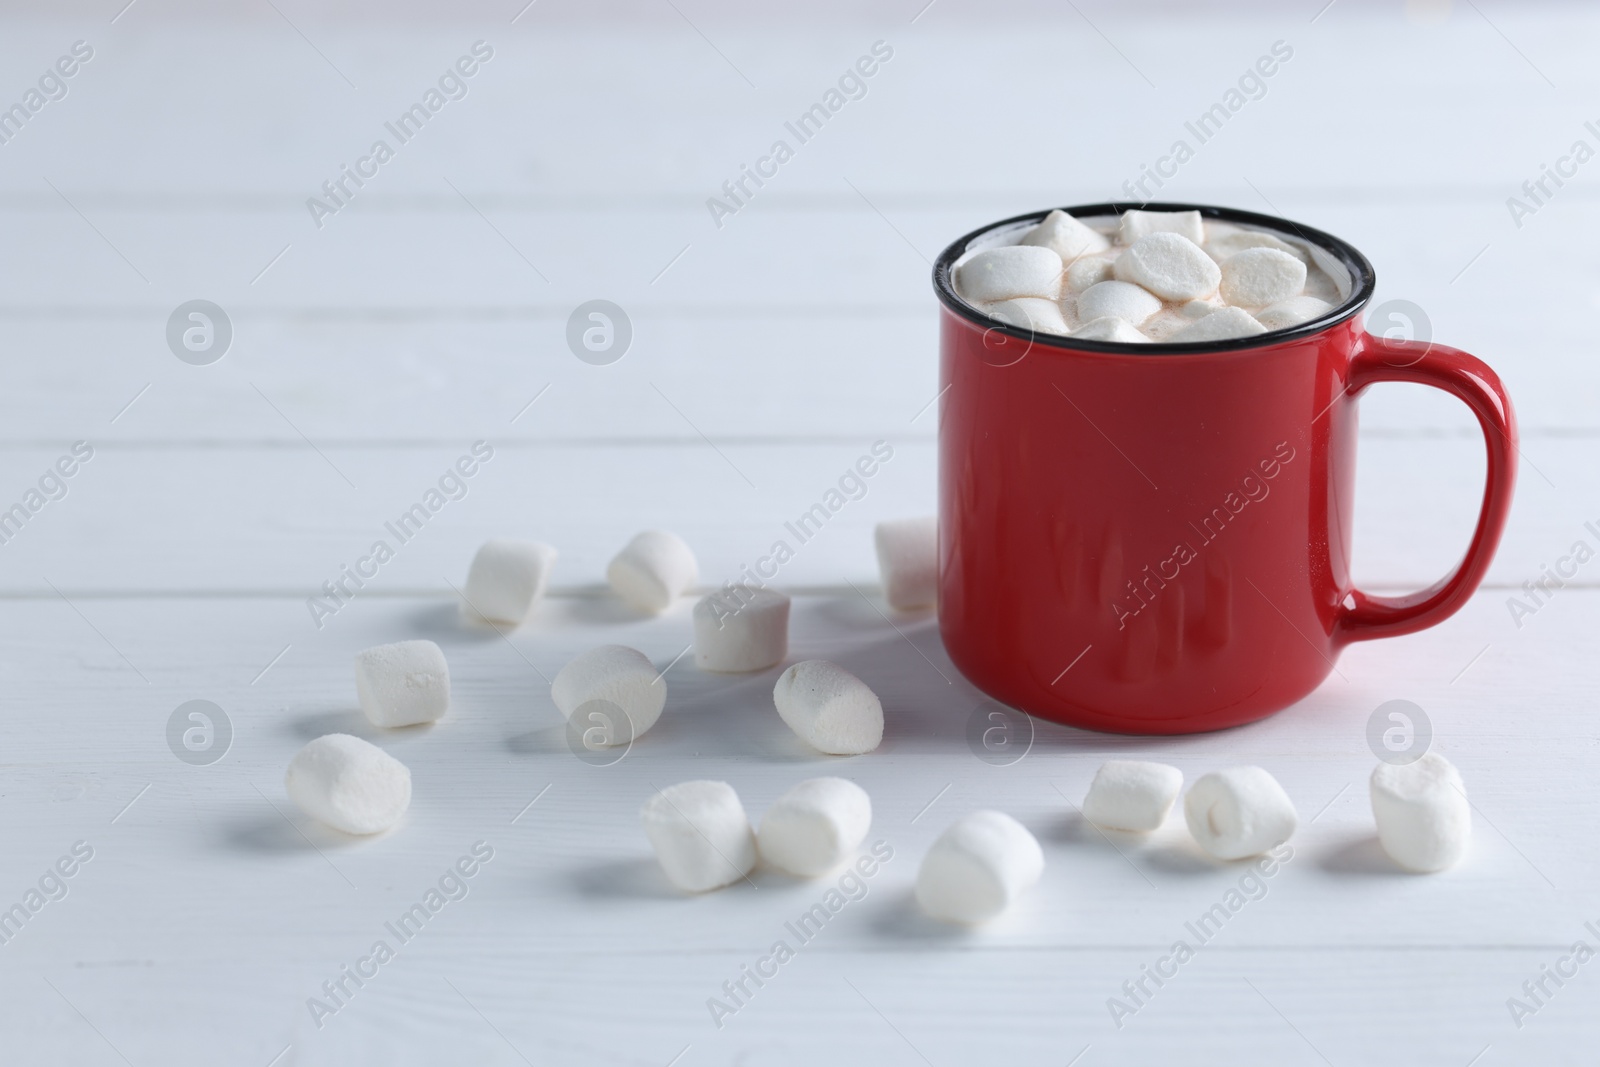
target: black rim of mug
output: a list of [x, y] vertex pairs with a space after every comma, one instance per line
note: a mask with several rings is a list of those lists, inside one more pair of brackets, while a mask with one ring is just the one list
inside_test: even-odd
[[[933, 283], [937, 295], [947, 309], [980, 327], [1034, 344], [1069, 352], [1091, 352], [1122, 356], [1195, 356], [1239, 352], [1300, 340], [1314, 336], [1360, 312], [1374, 294], [1375, 274], [1370, 261], [1351, 244], [1323, 231], [1280, 217], [1219, 206], [1162, 202], [1109, 202], [1097, 204], [1042, 209], [985, 225], [957, 239], [944, 249], [933, 264]], [[1318, 246], [1339, 260], [1351, 273], [1352, 289], [1350, 297], [1323, 315], [1296, 326], [1247, 337], [1199, 343], [1132, 343], [1080, 340], [1061, 335], [1012, 326], [990, 317], [955, 293], [950, 267], [967, 249], [971, 242], [1002, 228], [1026, 222], [1038, 222], [1055, 209], [1076, 217], [1119, 215], [1131, 209], [1168, 212], [1197, 211], [1205, 218], [1260, 227], [1296, 236]]]

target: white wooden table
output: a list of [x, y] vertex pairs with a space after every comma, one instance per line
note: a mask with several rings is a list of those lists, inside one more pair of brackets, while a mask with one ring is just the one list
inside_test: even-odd
[[[1592, 131], [1596, 15], [1495, 2], [1391, 12], [1348, 2], [1211, 12], [1019, 9], [986, 27], [964, 0], [760, 13], [693, 0], [588, 11], [552, 0], [474, 4], [446, 21], [288, 0], [220, 12], [98, 0], [37, 15], [8, 4], [0, 39], [0, 104], [10, 106], [79, 39], [94, 53], [0, 150], [0, 508], [16, 503], [77, 440], [94, 455], [1, 549], [0, 908], [19, 902], [78, 841], [93, 853], [0, 949], [4, 1062], [84, 1064], [1041, 1064], [1228, 1063], [1445, 1065], [1593, 1063], [1600, 962], [1584, 966], [1517, 1027], [1506, 1004], [1581, 939], [1600, 948], [1594, 712], [1600, 561], [1516, 625], [1506, 603], [1600, 521], [1595, 162], [1515, 226], [1505, 201]], [[935, 314], [926, 261], [959, 232], [1028, 208], [1114, 198], [1278, 39], [1294, 54], [1162, 194], [1278, 212], [1351, 238], [1379, 267], [1379, 297], [1421, 305], [1436, 336], [1496, 365], [1520, 409], [1524, 457], [1515, 512], [1489, 583], [1457, 618], [1419, 636], [1351, 648], [1328, 683], [1300, 705], [1253, 727], [1210, 736], [1141, 741], [1040, 725], [1031, 751], [1009, 767], [981, 762], [965, 742], [978, 694], [951, 667], [928, 616], [884, 617], [870, 544], [873, 523], [934, 508]], [[633, 619], [603, 593], [603, 563], [635, 529], [664, 525], [694, 544], [708, 585], [733, 577], [878, 439], [895, 458], [782, 573], [796, 600], [791, 657], [841, 660], [883, 695], [889, 729], [877, 754], [844, 762], [803, 752], [769, 706], [775, 671], [732, 680], [673, 665], [666, 718], [617, 765], [591, 767], [569, 753], [545, 682], [571, 654], [604, 641], [633, 644], [665, 668], [688, 642], [687, 600], [658, 620]], [[796, 779], [844, 773], [868, 788], [893, 861], [720, 1030], [706, 1006], [828, 888], [771, 874], [692, 900], [665, 887], [635, 818], [651, 787], [696, 776], [728, 779], [756, 814]], [[1100, 759], [1115, 752], [1168, 759], [1189, 774], [1250, 761], [1278, 775], [1303, 813], [1294, 859], [1119, 1030], [1107, 1009], [1242, 873], [1204, 861], [1174, 824], [1150, 842], [1101, 838], [1073, 810]], [[1357, 540], [1360, 581], [1390, 592], [1428, 584], [1461, 553], [1481, 491], [1482, 446], [1465, 410], [1421, 390], [1393, 386], [1364, 399]], [[1368, 715], [1390, 698], [1419, 703], [1477, 805], [1471, 858], [1442, 877], [1401, 876], [1376, 851], [1365, 790]], [[908, 897], [921, 851], [951, 818], [980, 805], [1013, 812], [1045, 845], [1044, 882], [1013, 912], [977, 932], [951, 932], [919, 918]], [[300, 744], [332, 730], [373, 738], [413, 768], [416, 799], [402, 829], [374, 841], [335, 840], [288, 805], [281, 772]], [[355, 710], [350, 656], [370, 644], [426, 636], [448, 652], [457, 707], [437, 728], [379, 734]], [[478, 542], [491, 535], [538, 537], [561, 548], [556, 590], [527, 625], [505, 636], [459, 623], [454, 591]], [[320, 630], [305, 605], [479, 439], [493, 459]], [[720, 229], [704, 204], [881, 39], [894, 56]], [[494, 55], [320, 230], [305, 206], [480, 39]], [[307, 1005], [479, 841], [494, 858], [320, 1028]], [[595, 297], [624, 307], [635, 337], [619, 363], [591, 367], [567, 350], [567, 315]], [[219, 363], [180, 363], [163, 338], [172, 309], [198, 298], [225, 308], [235, 336]], [[167, 747], [168, 717], [196, 698], [224, 708], [235, 734], [221, 762], [190, 766]]]

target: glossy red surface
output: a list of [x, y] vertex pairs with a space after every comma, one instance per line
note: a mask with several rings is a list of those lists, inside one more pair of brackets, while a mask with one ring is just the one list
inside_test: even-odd
[[[978, 324], [942, 306], [942, 406], [940, 430], [940, 626], [947, 652], [968, 679], [999, 701], [1048, 719], [1103, 731], [1159, 734], [1212, 730], [1254, 721], [1292, 704], [1322, 682], [1349, 641], [1404, 634], [1438, 623], [1461, 607], [1487, 570], [1510, 508], [1516, 456], [1514, 416], [1495, 372], [1470, 355], [1443, 346], [1381, 340], [1365, 333], [1356, 314], [1307, 337], [1194, 355], [1135, 355], [1071, 349], [1064, 338], [1031, 342]], [[1485, 432], [1488, 459], [1485, 501], [1472, 543], [1460, 566], [1430, 589], [1398, 599], [1369, 596], [1352, 587], [1350, 561], [1358, 396], [1367, 386], [1392, 381], [1419, 382], [1451, 392], [1473, 408]]]

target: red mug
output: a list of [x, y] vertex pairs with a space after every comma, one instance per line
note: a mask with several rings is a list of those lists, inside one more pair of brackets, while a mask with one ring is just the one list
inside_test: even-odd
[[[1128, 209], [1200, 211], [1203, 217], [1298, 235], [1349, 272], [1349, 298], [1312, 322], [1254, 337], [1187, 345], [1094, 343], [1002, 324], [956, 296], [950, 267], [975, 239], [1043, 218], [1043, 211], [988, 225], [954, 242], [937, 258], [932, 279], [942, 306], [939, 450], [939, 625], [947, 653], [970, 682], [998, 701], [1051, 721], [1108, 732], [1163, 735], [1213, 730], [1255, 721], [1295, 703], [1322, 683], [1349, 642], [1408, 634], [1439, 623], [1463, 607], [1488, 569], [1511, 506], [1517, 449], [1513, 407], [1497, 375], [1476, 357], [1441, 345], [1376, 337], [1361, 326], [1375, 280], [1369, 260], [1341, 239], [1286, 220], [1238, 210], [1193, 205], [1110, 203], [1062, 209], [1080, 217], [1116, 215]], [[1445, 390], [1472, 407], [1486, 438], [1488, 477], [1472, 543], [1453, 572], [1425, 590], [1392, 598], [1356, 590], [1350, 576], [1358, 397], [1370, 384], [1409, 381]]]

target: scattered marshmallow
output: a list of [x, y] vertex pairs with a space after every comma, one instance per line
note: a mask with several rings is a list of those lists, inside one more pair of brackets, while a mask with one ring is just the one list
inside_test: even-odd
[[1094, 284], [1114, 279], [1114, 264], [1112, 260], [1104, 258], [1084, 258], [1074, 262], [1068, 267], [1065, 277], [1066, 288], [1074, 293], [1080, 293]]
[[675, 599], [692, 588], [698, 577], [697, 563], [691, 548], [677, 535], [663, 530], [647, 530], [636, 535], [610, 562], [607, 569], [607, 580], [613, 590], [633, 608], [651, 614], [658, 614], [670, 606]]
[[1370, 797], [1380, 842], [1386, 853], [1404, 869], [1425, 874], [1440, 871], [1457, 864], [1466, 851], [1471, 833], [1471, 812], [1459, 771], [1443, 757], [1430, 752], [1414, 762], [1402, 765], [1379, 763], [1370, 780]]
[[1080, 293], [1077, 299], [1077, 317], [1083, 324], [1104, 317], [1118, 318], [1136, 327], [1161, 309], [1161, 301], [1155, 295], [1136, 284], [1118, 280], [1099, 282]]
[[1238, 252], [1251, 248], [1263, 247], [1272, 248], [1294, 256], [1306, 263], [1310, 259], [1305, 251], [1265, 231], [1239, 230], [1232, 232], [1210, 236], [1203, 247], [1219, 264]]
[[1168, 343], [1192, 343], [1222, 340], [1255, 335], [1266, 332], [1266, 328], [1241, 307], [1223, 306], [1172, 334], [1166, 339]]
[[725, 781], [696, 780], [675, 784], [657, 792], [640, 809], [645, 832], [667, 877], [676, 886], [690, 892], [701, 892], [725, 886], [748, 875], [757, 861], [756, 837], [735, 790]]
[[1024, 297], [1037, 297], [1054, 300], [1059, 297], [1063, 265], [1061, 257], [1051, 249], [1033, 245], [1018, 245], [992, 248], [976, 253], [961, 266], [957, 273], [957, 288], [967, 300], [979, 302], [989, 302]]
[[476, 553], [470, 567], [463, 594], [466, 606], [482, 618], [492, 621], [516, 624], [524, 620], [535, 602], [543, 596], [557, 553], [553, 547], [543, 543], [503, 539], [492, 539], [484, 543]]
[[328, 734], [309, 742], [294, 755], [285, 775], [285, 787], [289, 797], [302, 811], [323, 823], [350, 834], [361, 835], [372, 834], [392, 827], [407, 810], [411, 797], [411, 776], [407, 767], [375, 745], [349, 734]]
[[697, 665], [706, 670], [731, 673], [758, 671], [779, 663], [787, 654], [790, 597], [777, 591], [746, 585], [731, 585], [700, 600], [693, 610], [694, 644]]
[[1291, 255], [1273, 248], [1260, 247], [1246, 249], [1231, 256], [1221, 264], [1220, 294], [1228, 304], [1243, 307], [1262, 307], [1286, 300], [1300, 293], [1305, 285], [1307, 273], [1305, 263]]
[[1319, 317], [1331, 309], [1332, 305], [1325, 301], [1314, 297], [1301, 295], [1289, 298], [1270, 305], [1254, 316], [1267, 330], [1285, 329]]
[[785, 871], [805, 877], [817, 877], [834, 869], [856, 850], [866, 836], [871, 822], [871, 803], [867, 792], [853, 782], [839, 777], [819, 777], [802, 781], [780, 796], [762, 818], [758, 834], [758, 850], [765, 861]]
[[1204, 299], [1194, 299], [1181, 304], [1177, 309], [1178, 313], [1185, 319], [1195, 320], [1206, 317], [1223, 305]]
[[834, 755], [854, 755], [872, 751], [881, 743], [884, 727], [883, 709], [879, 698], [865, 683], [845, 669], [827, 661], [809, 660], [792, 665], [779, 677], [773, 692], [774, 703], [781, 718], [800, 738], [819, 751]]
[[1197, 246], [1205, 243], [1204, 228], [1200, 213], [1196, 211], [1167, 212], [1159, 211], [1129, 210], [1122, 215], [1120, 221], [1119, 242], [1125, 245], [1131, 245], [1142, 238], [1157, 233], [1178, 233]]
[[1052, 210], [1041, 222], [1021, 238], [1020, 245], [1050, 247], [1065, 263], [1070, 263], [1082, 256], [1107, 250], [1110, 246], [1108, 239], [1101, 233], [1060, 210]]
[[938, 595], [937, 517], [928, 516], [881, 522], [875, 527], [874, 538], [881, 582], [889, 605], [893, 608], [903, 610], [932, 607]]
[[[551, 699], [574, 727], [585, 734], [585, 743], [606, 746], [628, 744], [649, 730], [659, 718], [666, 700], [666, 681], [643, 653], [622, 645], [603, 645], [580, 654], [562, 667], [551, 684]], [[625, 723], [617, 718], [619, 712], [627, 718]]]
[[1066, 333], [1068, 328], [1057, 301], [1035, 297], [1022, 297], [986, 305], [983, 309], [986, 313], [1004, 323], [1024, 329], [1061, 334]]
[[1075, 339], [1129, 343], [1148, 343], [1150, 338], [1122, 319], [1108, 316], [1088, 321], [1068, 335]]
[[1096, 826], [1125, 831], [1148, 832], [1159, 828], [1170, 811], [1181, 789], [1183, 776], [1178, 768], [1155, 762], [1120, 760], [1109, 760], [1100, 767], [1091, 784], [1082, 809], [1084, 817]]
[[1296, 828], [1297, 816], [1291, 800], [1273, 776], [1260, 767], [1245, 766], [1205, 775], [1195, 782], [1185, 798], [1185, 815], [1190, 832], [1205, 851], [1219, 860], [1235, 860], [1259, 854], [1288, 840]]
[[356, 689], [360, 705], [365, 715], [373, 724], [384, 727], [398, 727], [436, 721], [448, 712], [450, 699], [448, 666], [441, 648], [431, 640], [409, 640], [370, 648], [358, 653], [355, 658]]
[[1118, 279], [1139, 285], [1161, 298], [1174, 301], [1183, 301], [1207, 296], [1216, 291], [1224, 272], [1196, 243], [1178, 233], [1152, 233], [1135, 241], [1115, 262], [1114, 273]]
[[1043, 853], [1035, 837], [1012, 817], [999, 811], [981, 810], [965, 816], [946, 829], [930, 847], [919, 868], [915, 893], [925, 912], [941, 920], [968, 923], [982, 922], [1001, 913], [1040, 878], [1043, 870]]

